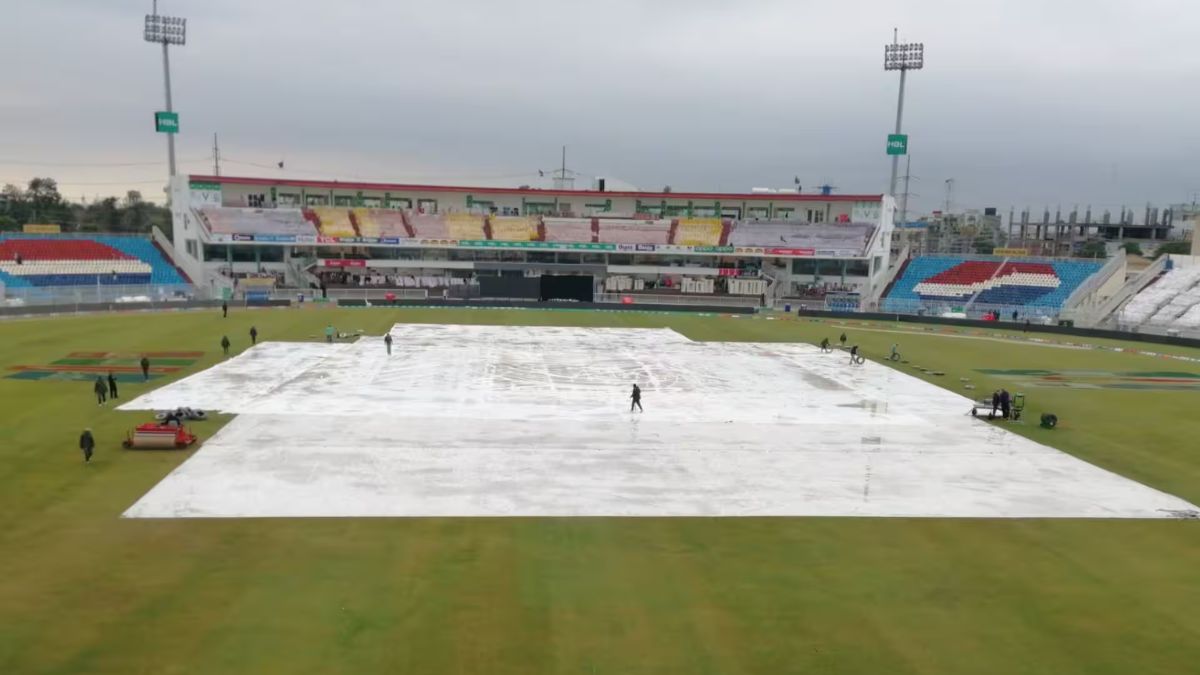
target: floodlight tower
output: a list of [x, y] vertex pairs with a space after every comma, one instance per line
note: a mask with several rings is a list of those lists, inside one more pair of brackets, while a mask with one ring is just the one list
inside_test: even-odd
[[[906, 76], [907, 70], [922, 70], [924, 62], [923, 51], [924, 47], [923, 43], [898, 43], [898, 29], [895, 29], [893, 43], [885, 46], [885, 56], [884, 67], [885, 71], [899, 70], [900, 74], [900, 81], [895, 130], [895, 135], [899, 136], [901, 132]], [[889, 152], [892, 156], [891, 176], [889, 186], [889, 195], [896, 195], [899, 158], [900, 154], [907, 154], [907, 139], [904, 139], [904, 152], [892, 152], [889, 147]]]
[[[145, 16], [144, 41], [162, 44], [166, 113], [173, 113], [171, 94], [169, 59], [169, 45], [183, 46], [186, 42], [186, 18], [163, 16], [157, 14], [157, 0], [154, 0], [153, 13]], [[174, 121], [175, 129], [166, 129], [168, 148], [169, 173], [172, 178], [176, 175], [175, 147], [174, 138], [178, 120], [171, 115], [167, 115]], [[160, 124], [159, 131], [164, 131]]]

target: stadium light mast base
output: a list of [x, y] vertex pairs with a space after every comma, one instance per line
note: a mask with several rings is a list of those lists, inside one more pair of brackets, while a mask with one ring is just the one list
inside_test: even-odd
[[[186, 18], [166, 16], [157, 14], [157, 0], [154, 3], [153, 13], [145, 16], [144, 33], [144, 40], [153, 43], [161, 43], [162, 49], [166, 113], [173, 112], [171, 92], [169, 58], [169, 45], [183, 46], [186, 42]], [[169, 175], [173, 178], [176, 174], [175, 147], [174, 133], [167, 133]]]
[[[901, 134], [906, 77], [907, 70], [919, 70], [923, 68], [924, 62], [923, 51], [924, 47], [923, 43], [898, 43], [898, 28], [894, 32], [893, 44], [885, 45], [884, 71], [900, 71], [900, 79], [895, 129], [894, 134]], [[891, 175], [889, 185], [889, 195], [895, 196], [897, 186], [899, 155], [892, 155]]]

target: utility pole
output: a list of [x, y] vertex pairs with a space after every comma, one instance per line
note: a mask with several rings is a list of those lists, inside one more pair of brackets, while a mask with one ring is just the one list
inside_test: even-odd
[[904, 179], [904, 191], [901, 196], [900, 217], [899, 221], [902, 225], [907, 222], [907, 212], [908, 200], [911, 195], [910, 190], [911, 168], [911, 155], [906, 155], [906, 163]]
[[[166, 113], [173, 113], [170, 77], [169, 54], [169, 45], [174, 44], [182, 47], [186, 42], [186, 19], [179, 17], [161, 16], [157, 14], [157, 0], [154, 0], [153, 13], [145, 16], [144, 41], [162, 44], [162, 51]], [[167, 131], [169, 174], [173, 178], [176, 174], [175, 143], [174, 138], [176, 129]]]
[[214, 175], [220, 177], [220, 155], [218, 141], [218, 135], [214, 131], [213, 138], [213, 165]]
[[554, 189], [561, 190], [570, 190], [574, 189], [574, 177], [568, 177], [568, 171], [566, 167], [566, 154], [567, 146], [563, 144], [562, 148], [560, 169], [554, 172], [556, 174], [553, 181], [554, 185]]
[[951, 212], [951, 208], [953, 201], [953, 194], [955, 179], [953, 178], [949, 178], [945, 180], [945, 202], [943, 214], [947, 215]]
[[[885, 46], [885, 58], [884, 67], [885, 71], [899, 70], [900, 74], [900, 79], [895, 129], [894, 134], [901, 135], [906, 76], [907, 70], [919, 70], [923, 68], [923, 43], [906, 43], [902, 44], [898, 42], [898, 29], [894, 29], [893, 44]], [[899, 154], [892, 154], [892, 164], [888, 195], [896, 196]]]

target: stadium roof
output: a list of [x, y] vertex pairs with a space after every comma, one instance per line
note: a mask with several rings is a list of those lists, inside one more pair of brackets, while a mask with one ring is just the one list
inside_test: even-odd
[[309, 188], [385, 191], [440, 192], [467, 192], [487, 194], [500, 194], [562, 196], [591, 196], [668, 199], [743, 200], [764, 200], [810, 202], [842, 202], [879, 201], [883, 194], [834, 194], [830, 195], [785, 193], [740, 193], [613, 191], [549, 189], [405, 184], [246, 177], [200, 175], [189, 175], [190, 181], [253, 186], [289, 186]]

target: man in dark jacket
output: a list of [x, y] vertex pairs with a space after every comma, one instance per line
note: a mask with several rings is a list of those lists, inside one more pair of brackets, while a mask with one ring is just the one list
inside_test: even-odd
[[256, 344], [256, 341], [258, 333], [256, 327], [252, 326], [249, 333], [252, 341], [252, 346]]
[[109, 395], [114, 400], [118, 399], [118, 390], [117, 383], [112, 372], [110, 371], [107, 376], [107, 380]]
[[820, 348], [823, 353], [831, 352], [830, 346], [830, 342], [828, 337], [824, 337], [820, 344]]
[[92, 456], [95, 445], [95, 442], [90, 428], [86, 428], [81, 435], [79, 441], [79, 447], [83, 453], [85, 463], [89, 463]]
[[852, 345], [850, 352], [850, 364], [853, 365], [858, 362], [858, 345]]
[[1000, 400], [1001, 412], [1003, 419], [1010, 419], [1011, 400], [1009, 392], [1005, 389], [1001, 389], [1000, 394]]
[[634, 382], [631, 397], [631, 405], [630, 412], [632, 412], [635, 406], [640, 411], [644, 411], [640, 402], [641, 396], [641, 391], [637, 384]]
[[140, 362], [141, 369], [143, 373], [144, 381], [148, 381], [149, 377], [150, 362], [147, 356], [143, 356]]
[[847, 340], [847, 336], [844, 331], [840, 336], [839, 340], [842, 347], [844, 348], [845, 344]]
[[223, 336], [220, 344], [223, 350], [225, 356], [229, 356], [229, 348], [231, 344], [227, 336]]
[[385, 336], [384, 340], [388, 356], [390, 356], [392, 352], [393, 339], [389, 332]]
[[222, 304], [222, 308], [223, 318], [227, 318], [228, 310], [228, 306], [227, 301], [223, 300]]
[[107, 387], [102, 377], [98, 376], [97, 377], [94, 384], [94, 391], [97, 397], [98, 405], [103, 405], [106, 400]]

